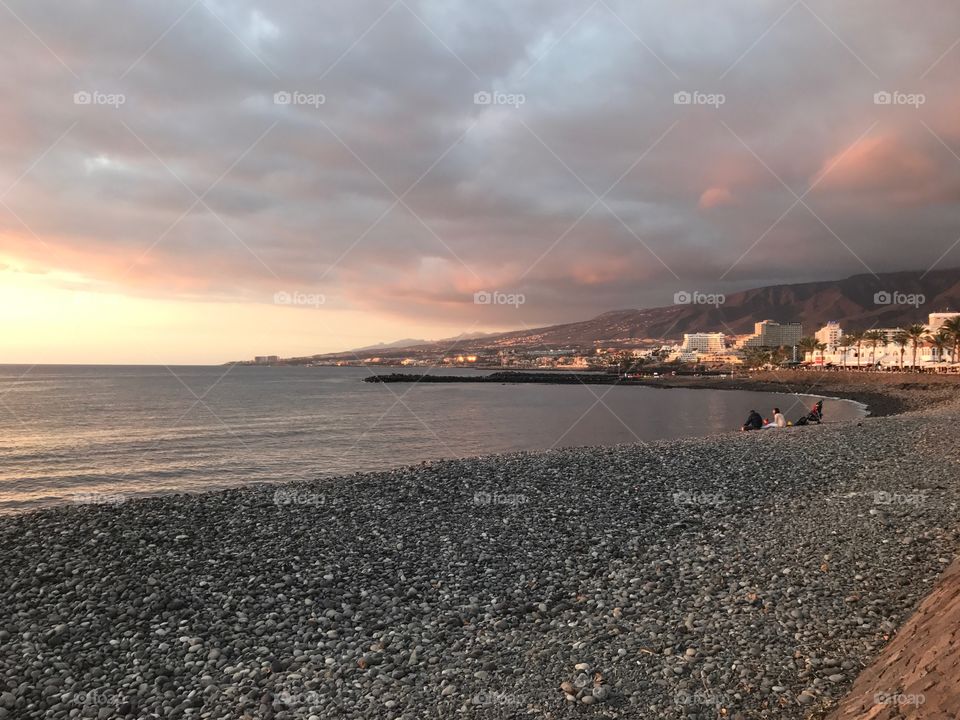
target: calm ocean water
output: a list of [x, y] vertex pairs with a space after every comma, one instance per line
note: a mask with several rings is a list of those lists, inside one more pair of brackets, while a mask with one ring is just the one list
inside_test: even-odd
[[[0, 366], [0, 512], [13, 512], [51, 504], [74, 502], [88, 494], [127, 498], [173, 491], [196, 491], [243, 484], [329, 476], [365, 470], [382, 469], [432, 459], [565, 446], [606, 445], [710, 434], [737, 428], [752, 407], [767, 417], [775, 404], [794, 420], [811, 404], [809, 397], [748, 392], [591, 386], [442, 384], [385, 385], [360, 382], [370, 371], [364, 368]], [[864, 415], [860, 405], [829, 399], [825, 404], [827, 420], [850, 420]]]

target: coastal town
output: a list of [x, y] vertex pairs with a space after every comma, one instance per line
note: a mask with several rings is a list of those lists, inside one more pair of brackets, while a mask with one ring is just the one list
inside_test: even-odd
[[948, 371], [960, 368], [960, 311], [929, 312], [925, 321], [900, 327], [871, 328], [867, 330], [845, 330], [841, 322], [830, 321], [809, 334], [801, 322], [780, 322], [768, 319], [756, 322], [752, 333], [736, 334], [719, 331], [691, 332], [671, 341], [642, 340], [633, 345], [619, 341], [561, 348], [545, 347], [475, 346], [468, 351], [439, 353], [431, 346], [415, 346], [382, 351], [378, 354], [358, 352], [284, 359], [276, 355], [259, 356], [244, 364], [265, 365], [317, 365], [481, 368], [617, 371], [627, 374], [668, 366], [718, 371], [740, 368], [768, 369], [786, 366], [810, 366], [819, 368], [893, 370], [903, 369]]

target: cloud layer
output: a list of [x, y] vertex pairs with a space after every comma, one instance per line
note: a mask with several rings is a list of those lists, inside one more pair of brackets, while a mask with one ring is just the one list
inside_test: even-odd
[[[328, 308], [359, 311], [384, 328], [380, 336], [404, 335], [403, 322], [513, 327], [582, 318], [614, 308], [667, 304], [677, 288], [716, 291], [857, 273], [956, 265], [960, 190], [960, 106], [953, 81], [960, 65], [960, 5], [936, 0], [914, 7], [890, 0], [849, 7], [820, 1], [723, 3], [533, 0], [474, 3], [421, 0], [270, 3], [214, 0], [106, 4], [8, 0], [0, 30], [3, 58], [0, 155], [0, 260], [31, 272], [55, 272], [80, 286], [154, 298], [270, 303], [276, 290], [324, 293]], [[479, 289], [524, 294], [522, 308], [473, 304]]]

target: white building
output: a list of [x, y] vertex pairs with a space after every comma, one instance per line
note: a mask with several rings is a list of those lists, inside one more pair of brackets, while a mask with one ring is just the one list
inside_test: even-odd
[[[875, 328], [876, 332], [884, 333], [886, 344], [890, 345], [894, 344], [896, 336], [904, 330], [901, 328]], [[867, 346], [867, 343], [863, 344]]]
[[[838, 348], [832, 352], [825, 352], [822, 358], [814, 358], [811, 353], [807, 353], [807, 360], [819, 364], [829, 364], [854, 368], [876, 365], [885, 368], [911, 367], [913, 363], [913, 346], [910, 342], [902, 348], [891, 340], [901, 330], [897, 328], [878, 329], [888, 337], [887, 342], [879, 342], [875, 348], [868, 342], [862, 342], [858, 356], [856, 347]], [[917, 346], [916, 363], [917, 367], [931, 367], [947, 359], [937, 356], [935, 349], [922, 343]], [[949, 348], [945, 354], [949, 357]]]
[[947, 321], [955, 317], [960, 316], [960, 312], [939, 312], [935, 313], [930, 313], [928, 317], [928, 328], [931, 334], [935, 334]]
[[842, 329], [838, 322], [833, 321], [829, 321], [826, 325], [815, 333], [815, 337], [817, 341], [825, 345], [828, 352], [834, 351], [837, 347], [842, 336]]
[[704, 353], [722, 353], [725, 349], [724, 337], [723, 333], [716, 332], [712, 333], [696, 333], [684, 334], [682, 351]]

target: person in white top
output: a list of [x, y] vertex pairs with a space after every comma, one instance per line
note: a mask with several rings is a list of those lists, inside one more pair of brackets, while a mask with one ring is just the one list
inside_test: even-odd
[[774, 408], [773, 413], [774, 411], [773, 421], [764, 425], [764, 429], [768, 429], [783, 428], [787, 426], [786, 420], [779, 408]]

